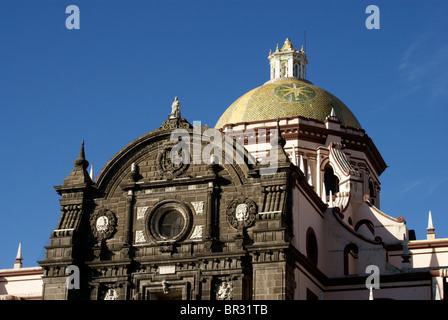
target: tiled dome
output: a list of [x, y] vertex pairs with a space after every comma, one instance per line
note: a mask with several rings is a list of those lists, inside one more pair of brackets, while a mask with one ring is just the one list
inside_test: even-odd
[[332, 108], [342, 124], [348, 126], [356, 128], [361, 128], [360, 123], [346, 105], [336, 97], [330, 93], [314, 85], [307, 80], [290, 77], [292, 78], [278, 78], [267, 82], [263, 85], [248, 92], [235, 101], [222, 115], [215, 126], [215, 128], [222, 128], [227, 124], [232, 124], [272, 119], [299, 116], [323, 121], [326, 117], [330, 115]]

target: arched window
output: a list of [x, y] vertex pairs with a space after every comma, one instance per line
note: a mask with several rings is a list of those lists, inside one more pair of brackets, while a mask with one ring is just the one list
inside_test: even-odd
[[347, 275], [353, 275], [358, 274], [358, 248], [355, 244], [351, 243], [351, 244], [347, 245], [344, 250], [344, 274]]
[[331, 165], [327, 164], [325, 167], [324, 172], [324, 181], [326, 193], [327, 197], [331, 191], [333, 195], [338, 192], [339, 192], [339, 180], [335, 174]]
[[306, 246], [307, 256], [313, 265], [317, 266], [318, 258], [318, 246], [316, 237], [314, 232], [312, 228], [310, 226], [307, 231], [306, 240]]
[[298, 64], [294, 64], [293, 73], [294, 73], [293, 75], [294, 77], [298, 77], [299, 75], [299, 73]]
[[280, 76], [282, 77], [286, 77], [287, 75], [287, 62], [282, 62], [281, 65]]

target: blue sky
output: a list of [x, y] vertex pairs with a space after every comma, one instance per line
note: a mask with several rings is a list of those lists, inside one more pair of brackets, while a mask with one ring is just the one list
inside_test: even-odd
[[[60, 217], [59, 197], [53, 188], [70, 173], [84, 138], [87, 159], [94, 166], [95, 176], [113, 155], [137, 137], [160, 126], [169, 113], [174, 96], [179, 96], [183, 115], [191, 122], [197, 120], [212, 127], [234, 99], [269, 80], [268, 52], [289, 37], [297, 49], [303, 44], [305, 29], [308, 60], [307, 76], [310, 81], [339, 97], [353, 112], [376, 145], [389, 167], [381, 177], [381, 210], [394, 217], [404, 216], [410, 229], [415, 229], [418, 239], [425, 239], [428, 211], [432, 211], [437, 237], [448, 237], [448, 217], [445, 201], [448, 194], [447, 138], [448, 58], [448, 5], [446, 1], [387, 1], [383, 0], [329, 1], [284, 1], [278, 2], [259, 0], [208, 1], [64, 0], [3, 0], [0, 4], [0, 129], [2, 181], [0, 185], [0, 268], [12, 268], [19, 241], [23, 245], [24, 266], [35, 266], [44, 256], [50, 233], [56, 226]], [[80, 8], [80, 30], [67, 30], [65, 8], [73, 3]], [[380, 30], [367, 30], [365, 8], [372, 3], [380, 8]]]

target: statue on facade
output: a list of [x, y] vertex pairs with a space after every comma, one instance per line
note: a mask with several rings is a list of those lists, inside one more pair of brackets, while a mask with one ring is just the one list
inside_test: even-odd
[[171, 108], [172, 108], [170, 116], [170, 119], [180, 118], [180, 110], [181, 106], [179, 100], [178, 102], [178, 97], [175, 97], [175, 99], [173, 103]]

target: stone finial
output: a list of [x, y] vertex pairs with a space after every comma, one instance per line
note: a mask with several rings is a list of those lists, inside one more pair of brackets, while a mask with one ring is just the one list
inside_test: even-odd
[[297, 165], [297, 157], [294, 145], [293, 147], [292, 154], [292, 162], [296, 167]]
[[89, 166], [89, 162], [85, 159], [84, 143], [83, 139], [82, 143], [78, 158], [74, 162], [74, 168], [70, 174], [65, 178], [63, 182], [63, 186], [66, 187], [73, 185], [86, 184], [90, 185], [93, 184], [92, 180], [87, 171], [87, 167]]
[[94, 181], [94, 175], [93, 166], [91, 163], [90, 167], [90, 171], [89, 175], [93, 183]]
[[269, 157], [274, 148], [276, 149], [276, 153], [278, 162], [283, 163], [288, 163], [290, 162], [289, 158], [284, 149], [285, 143], [286, 145], [286, 140], [282, 137], [280, 129], [279, 120], [280, 119], [277, 119], [276, 128], [272, 137], [270, 141], [271, 146], [271, 150], [267, 153]]
[[435, 228], [434, 229], [432, 215], [431, 211], [429, 211], [428, 219], [427, 236], [427, 240], [433, 240], [437, 237], [436, 236], [434, 232]]
[[308, 170], [307, 170], [308, 172], [307, 181], [310, 186], [313, 186], [313, 180], [311, 170], [311, 168], [308, 164]]
[[411, 266], [410, 260], [411, 256], [410, 252], [408, 248], [408, 241], [406, 237], [406, 234], [403, 234], [403, 246], [402, 253], [401, 257], [403, 258], [402, 263], [402, 271], [406, 271], [410, 270]]
[[22, 246], [20, 242], [19, 244], [17, 254], [15, 260], [16, 258], [16, 261], [14, 265], [14, 269], [21, 268], [22, 268], [22, 259], [23, 261], [22, 254]]
[[87, 168], [89, 164], [89, 163], [85, 158], [84, 144], [84, 140], [82, 140], [82, 143], [80, 151], [78, 158], [74, 161], [74, 165], [77, 166], [82, 166], [85, 168]]
[[331, 110], [330, 117], [336, 117], [336, 114], [333, 107]]
[[369, 300], [374, 300], [373, 293], [373, 289], [372, 285], [369, 289]]
[[305, 174], [305, 169], [303, 156], [301, 154], [300, 156], [299, 167], [303, 174]]
[[326, 192], [325, 183], [323, 183], [322, 186], [321, 198], [324, 203], [327, 203], [327, 199]]
[[329, 193], [329, 207], [332, 208], [334, 207], [333, 201], [333, 197], [332, 190], [330, 190]]

